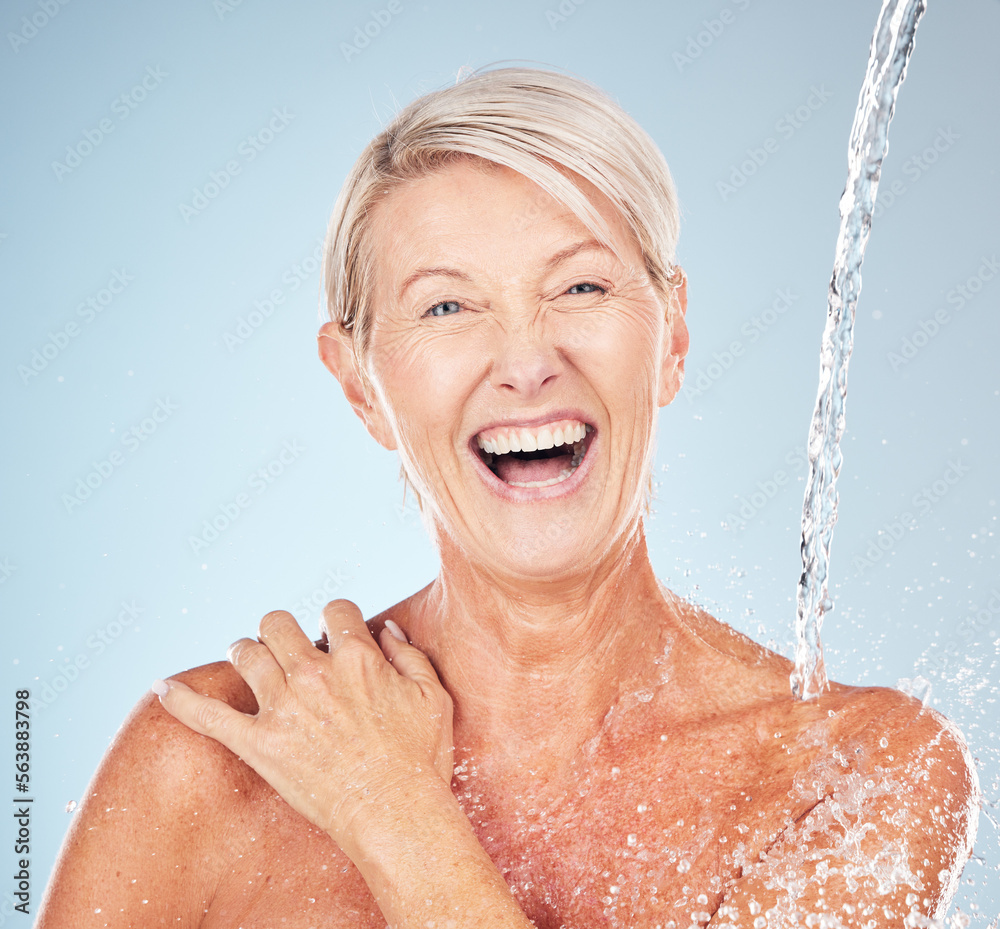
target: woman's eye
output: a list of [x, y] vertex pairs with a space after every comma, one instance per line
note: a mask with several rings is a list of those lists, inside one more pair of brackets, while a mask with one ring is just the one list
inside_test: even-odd
[[460, 304], [455, 301], [446, 301], [432, 307], [426, 311], [425, 316], [434, 316], [438, 317], [446, 315], [453, 315], [458, 312], [461, 308]]
[[575, 284], [568, 288], [567, 293], [575, 295], [581, 294], [600, 293], [605, 293], [605, 289], [593, 283], [586, 282], [586, 283]]

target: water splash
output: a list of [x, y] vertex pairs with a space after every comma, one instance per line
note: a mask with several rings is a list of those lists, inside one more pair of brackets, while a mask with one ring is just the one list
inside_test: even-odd
[[841, 220], [834, 265], [828, 293], [828, 314], [822, 341], [819, 390], [808, 439], [810, 470], [803, 508], [801, 550], [803, 569], [797, 589], [796, 666], [790, 678], [793, 696], [804, 700], [819, 696], [828, 687], [820, 636], [823, 617], [834, 606], [827, 593], [830, 547], [837, 514], [836, 480], [842, 464], [840, 441], [844, 430], [847, 370], [852, 348], [856, 305], [861, 286], [860, 269], [869, 234], [882, 163], [888, 147], [888, 128], [914, 42], [916, 27], [926, 7], [926, 0], [884, 0], [872, 40], [869, 62], [851, 132], [848, 153], [848, 178], [840, 203]]

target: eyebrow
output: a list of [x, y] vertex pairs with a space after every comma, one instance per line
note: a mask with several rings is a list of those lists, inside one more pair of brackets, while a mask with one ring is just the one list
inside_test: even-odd
[[[553, 255], [544, 263], [544, 273], [548, 273], [561, 263], [582, 252], [589, 251], [602, 251], [614, 257], [614, 252], [595, 239], [586, 239], [575, 243], [561, 250]], [[397, 300], [401, 298], [408, 288], [424, 277], [441, 276], [465, 282], [471, 282], [471, 277], [464, 272], [457, 269], [444, 266], [417, 268], [402, 282], [397, 295]]]
[[420, 279], [430, 276], [443, 276], [466, 282], [471, 282], [471, 278], [465, 273], [456, 269], [445, 267], [429, 267], [427, 268], [419, 268], [412, 272], [403, 282], [397, 294], [397, 300], [401, 299], [406, 290]]
[[561, 263], [578, 254], [585, 251], [601, 251], [614, 256], [614, 252], [606, 246], [595, 239], [582, 240], [559, 251], [549, 258], [545, 265], [545, 271], [549, 272]]

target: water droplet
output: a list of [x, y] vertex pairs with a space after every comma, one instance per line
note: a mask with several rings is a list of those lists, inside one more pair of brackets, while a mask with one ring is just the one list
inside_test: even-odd
[[677, 869], [678, 873], [686, 873], [690, 870], [691, 864], [686, 860], [683, 859], [678, 862]]
[[75, 800], [71, 800], [66, 804], [65, 808], [65, 812], [72, 813], [77, 807], [77, 803]]

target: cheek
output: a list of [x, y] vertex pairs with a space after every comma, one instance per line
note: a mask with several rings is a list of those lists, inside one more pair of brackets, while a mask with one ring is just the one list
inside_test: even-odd
[[401, 448], [412, 449], [419, 455], [417, 447], [421, 442], [433, 440], [437, 443], [455, 429], [460, 419], [464, 402], [475, 376], [474, 360], [460, 339], [449, 339], [433, 333], [380, 333], [372, 353], [372, 366]]
[[654, 397], [659, 368], [659, 352], [663, 331], [655, 309], [625, 305], [604, 308], [573, 324], [565, 341], [575, 364], [607, 388], [605, 401], [617, 405], [618, 399], [631, 405], [640, 398]]
[[629, 350], [635, 354], [636, 359], [652, 367], [656, 366], [664, 333], [665, 319], [658, 305], [644, 302], [630, 307], [621, 314], [622, 325], [621, 326], [622, 338], [629, 346]]

